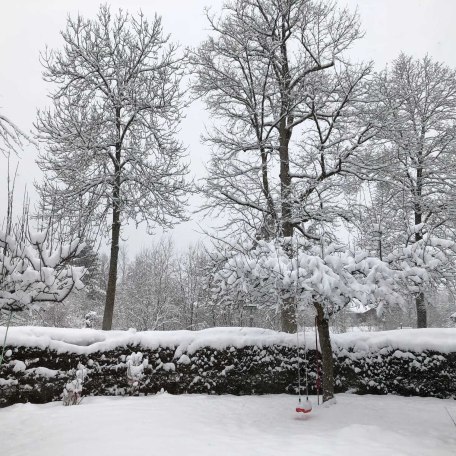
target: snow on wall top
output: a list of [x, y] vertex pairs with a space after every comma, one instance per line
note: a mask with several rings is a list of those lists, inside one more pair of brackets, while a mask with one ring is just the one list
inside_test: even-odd
[[[174, 349], [176, 359], [186, 352], [190, 354], [205, 346], [220, 350], [230, 347], [240, 348], [248, 346], [264, 347], [274, 345], [296, 346], [297, 341], [296, 334], [288, 334], [260, 328], [212, 328], [199, 331], [157, 331], [137, 332], [133, 330], [125, 331], [104, 331], [88, 329], [29, 327], [11, 327], [8, 333], [7, 346], [20, 346], [46, 348], [62, 353], [90, 354], [99, 351], [107, 351], [120, 346], [137, 345], [152, 349], [160, 346]], [[356, 332], [331, 335], [333, 347], [340, 350], [352, 350], [356, 352], [375, 352], [385, 348], [393, 350], [420, 352], [431, 350], [443, 353], [456, 352], [456, 328], [429, 328], [427, 329], [411, 329], [377, 332]], [[315, 349], [315, 334], [306, 330], [306, 342], [309, 349]], [[4, 339], [5, 327], [0, 327], [0, 340]], [[303, 333], [299, 332], [300, 347], [304, 345]]]

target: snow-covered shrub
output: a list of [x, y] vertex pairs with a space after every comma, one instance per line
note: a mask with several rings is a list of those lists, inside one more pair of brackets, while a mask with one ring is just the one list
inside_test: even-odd
[[70, 293], [74, 289], [82, 289], [84, 285], [81, 280], [86, 270], [82, 267], [69, 266], [68, 262], [78, 253], [83, 246], [78, 238], [67, 244], [52, 245], [47, 238], [47, 232], [30, 233], [27, 239], [15, 239], [15, 237], [0, 230], [0, 312], [16, 312], [39, 308], [42, 304], [52, 302], [62, 302]]
[[84, 317], [84, 327], [87, 328], [93, 328], [96, 320], [97, 320], [98, 316], [97, 312], [93, 311], [89, 311]]
[[130, 393], [133, 394], [139, 392], [144, 374], [144, 370], [148, 365], [148, 359], [146, 358], [143, 359], [143, 355], [140, 351], [136, 353], [133, 353], [127, 357], [127, 375], [128, 383], [130, 387]]
[[79, 364], [75, 372], [75, 378], [71, 381], [66, 384], [64, 388], [62, 399], [63, 405], [67, 406], [74, 405], [78, 405], [82, 400], [82, 394], [83, 384], [87, 374], [87, 370], [84, 365]]

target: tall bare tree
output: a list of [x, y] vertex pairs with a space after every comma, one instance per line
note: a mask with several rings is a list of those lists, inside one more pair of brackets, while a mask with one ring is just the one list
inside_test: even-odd
[[[208, 15], [212, 33], [193, 56], [197, 78], [195, 91], [204, 98], [215, 119], [220, 121], [205, 138], [214, 148], [205, 190], [209, 198], [207, 210], [227, 212], [230, 226], [259, 238], [279, 238], [290, 246], [286, 249], [292, 258], [290, 238], [295, 234], [320, 242], [323, 224], [332, 224], [345, 214], [340, 202], [341, 184], [356, 170], [359, 147], [372, 137], [374, 126], [368, 121], [369, 115], [362, 116], [370, 65], [351, 65], [345, 60], [344, 51], [361, 36], [357, 14], [344, 10], [339, 10], [334, 2], [321, 2], [310, 0], [239, 0], [226, 3], [220, 19]], [[283, 296], [281, 308], [282, 330], [296, 331], [295, 306], [292, 298]], [[356, 173], [362, 173], [362, 167], [357, 166]]]
[[103, 323], [103, 329], [111, 329], [116, 290], [119, 243], [122, 223], [129, 220], [137, 223], [146, 222], [150, 231], [156, 224], [167, 228], [185, 217], [183, 210], [189, 186], [185, 181], [187, 166], [182, 160], [186, 153], [176, 134], [182, 117], [183, 97], [180, 87], [185, 65], [185, 57], [163, 32], [160, 18], [155, 16], [150, 23], [141, 13], [136, 17], [120, 10], [114, 17], [107, 6], [101, 6], [96, 19], [68, 18], [66, 29], [61, 33], [65, 44], [62, 50], [46, 51], [42, 56], [45, 80], [54, 84], [57, 88], [51, 93], [52, 107], [38, 113], [37, 127], [39, 140], [45, 145], [38, 162], [46, 177], [39, 190], [49, 209], [77, 225], [101, 225], [111, 219], [106, 225], [111, 241], [110, 263]]
[[[379, 157], [384, 166], [374, 176], [382, 183], [377, 185], [371, 210], [378, 223], [385, 255], [401, 246], [405, 248], [415, 243], [421, 244], [425, 236], [432, 248], [431, 238], [455, 240], [456, 186], [456, 71], [428, 57], [418, 60], [402, 53], [388, 69], [378, 75], [376, 88], [383, 119], [387, 119], [377, 137]], [[414, 292], [418, 327], [427, 327], [426, 294], [429, 281], [420, 285], [419, 290]], [[434, 270], [432, 276], [439, 283], [449, 284], [449, 280], [455, 278], [448, 275], [450, 265], [446, 264], [444, 271]], [[385, 204], [380, 204], [380, 199], [384, 200], [387, 210], [380, 213]], [[420, 266], [427, 263], [422, 257]]]

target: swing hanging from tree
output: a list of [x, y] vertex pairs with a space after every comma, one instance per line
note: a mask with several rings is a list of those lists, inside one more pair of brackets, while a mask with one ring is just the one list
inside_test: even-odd
[[[298, 404], [294, 410], [298, 413], [302, 413], [306, 414], [312, 412], [312, 404], [309, 398], [308, 364], [307, 357], [307, 345], [306, 341], [305, 324], [303, 328], [304, 344], [305, 377], [305, 383], [306, 397], [305, 401], [302, 400], [301, 389], [301, 376], [300, 369], [301, 367], [299, 349], [299, 332], [296, 328], [297, 346], [298, 394]], [[298, 304], [297, 296], [299, 276], [299, 248], [297, 242], [296, 249], [297, 254], [296, 269], [296, 274], [294, 296], [295, 318], [297, 323], [298, 309]], [[316, 381], [317, 403], [319, 406], [320, 402], [320, 369], [317, 359], [316, 362]], [[318, 354], [318, 343], [317, 320], [317, 315], [315, 318], [315, 346], [316, 354]], [[277, 246], [275, 245], [277, 260], [279, 260], [277, 249]], [[280, 273], [281, 271], [280, 262], [278, 261]], [[293, 235], [291, 241], [293, 244]]]
[[[303, 402], [301, 392], [301, 374], [300, 369], [301, 367], [299, 349], [300, 349], [299, 338], [299, 329], [296, 330], [297, 346], [298, 393], [298, 403], [295, 409], [296, 413], [302, 413], [306, 414], [312, 412], [312, 404], [309, 398], [308, 364], [307, 355], [306, 328], [304, 324], [303, 328], [304, 350], [305, 374], [305, 386], [306, 398]], [[295, 318], [297, 323], [298, 311], [298, 306], [297, 295], [299, 276], [299, 248], [297, 243], [296, 250], [297, 254], [296, 271], [295, 291], [294, 295], [295, 311]], [[317, 359], [316, 360], [316, 381], [317, 403], [319, 406], [320, 402], [319, 394], [320, 386], [320, 371]], [[318, 342], [317, 321], [317, 317], [315, 317], [315, 347], [316, 355], [318, 352]]]
[[[306, 414], [312, 412], [312, 404], [309, 398], [308, 364], [307, 355], [307, 345], [306, 340], [305, 325], [303, 329], [304, 347], [305, 377], [305, 385], [306, 399], [302, 401], [301, 388], [300, 358], [299, 351], [299, 330], [296, 334], [297, 338], [298, 364], [298, 404], [294, 410], [298, 413], [302, 413]], [[320, 403], [320, 396], [319, 392], [320, 388], [320, 371], [319, 366], [316, 359], [316, 382], [317, 402], [318, 406]], [[315, 318], [315, 348], [317, 354], [318, 352], [318, 343], [317, 322]]]

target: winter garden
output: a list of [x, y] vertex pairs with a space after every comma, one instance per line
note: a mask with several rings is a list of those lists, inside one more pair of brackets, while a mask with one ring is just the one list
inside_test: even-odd
[[[402, 6], [391, 0], [358, 8], [354, 0], [221, 0], [205, 7], [204, 2], [156, 2], [145, 5], [80, 3], [78, 12], [71, 1], [62, 2], [57, 9], [24, 1], [39, 20], [24, 18], [23, 27], [55, 18], [41, 36], [22, 37], [31, 55], [2, 53], [15, 64], [2, 66], [1, 92], [11, 93], [20, 86], [13, 80], [21, 59], [36, 60], [43, 80], [33, 81], [46, 92], [29, 122], [0, 102], [0, 350], [0, 455], [122, 455], [126, 453], [212, 455], [456, 455], [456, 71], [433, 43], [446, 29], [433, 26], [427, 6], [406, 0]], [[436, 16], [452, 25], [456, 10], [451, 1], [428, 1]], [[11, 25], [0, 19], [0, 30], [9, 38], [19, 6], [10, 5]], [[370, 12], [391, 14], [391, 20], [379, 25]], [[404, 40], [374, 41], [389, 34], [404, 33]], [[394, 57], [386, 59], [381, 47], [394, 50]], [[186, 141], [189, 128], [197, 141]], [[30, 63], [29, 79], [36, 76]]]

